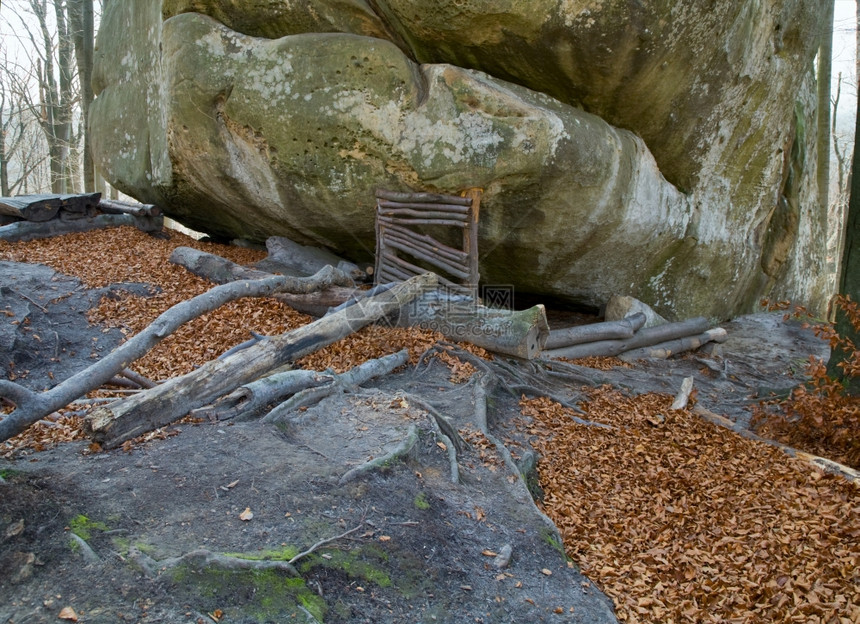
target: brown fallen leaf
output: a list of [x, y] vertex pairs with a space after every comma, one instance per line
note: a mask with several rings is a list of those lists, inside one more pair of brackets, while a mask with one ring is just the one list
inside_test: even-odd
[[249, 507], [245, 507], [247, 508], [239, 515], [240, 520], [245, 521], [250, 521], [254, 516], [253, 512], [251, 511]]
[[67, 606], [62, 609], [59, 613], [57, 617], [60, 619], [72, 621], [77, 622], [79, 618], [77, 614], [72, 607]]

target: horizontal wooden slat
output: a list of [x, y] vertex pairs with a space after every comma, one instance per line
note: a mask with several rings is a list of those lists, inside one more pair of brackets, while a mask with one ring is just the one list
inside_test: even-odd
[[450, 195], [430, 193], [415, 193], [397, 192], [378, 189], [376, 192], [376, 198], [392, 201], [403, 202], [426, 203], [445, 203], [464, 206], [471, 206], [472, 202], [471, 198]]
[[451, 212], [429, 211], [420, 211], [406, 208], [402, 209], [380, 208], [378, 214], [385, 216], [397, 218], [413, 218], [439, 220], [453, 220], [466, 222], [469, 215]]
[[436, 220], [432, 219], [403, 218], [399, 217], [389, 217], [380, 215], [378, 218], [379, 222], [397, 225], [447, 225], [456, 226], [462, 228], [470, 227], [469, 221], [459, 221], [447, 219], [440, 219]]
[[417, 210], [423, 212], [427, 211], [446, 212], [451, 212], [463, 215], [467, 215], [471, 208], [467, 206], [435, 203], [418, 203], [396, 202], [382, 200], [378, 200], [377, 204], [378, 208], [387, 210], [392, 209], [408, 209]]

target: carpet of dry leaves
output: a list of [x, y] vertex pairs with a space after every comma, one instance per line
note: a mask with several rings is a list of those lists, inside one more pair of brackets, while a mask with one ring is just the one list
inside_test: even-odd
[[[574, 424], [567, 410], [547, 399], [522, 400], [521, 408], [539, 454], [545, 510], [561, 529], [568, 554], [615, 602], [619, 619], [626, 622], [815, 622], [841, 624], [860, 624], [860, 487], [822, 473], [769, 446], [746, 439], [702, 421], [687, 410], [669, 411], [672, 397], [657, 394], [628, 398], [609, 388], [595, 390], [583, 407], [591, 420], [613, 425], [613, 431]], [[127, 336], [136, 333], [173, 304], [205, 291], [212, 285], [167, 261], [176, 245], [192, 246], [246, 264], [262, 259], [264, 252], [202, 243], [172, 231], [167, 239], [154, 238], [128, 227], [17, 244], [0, 242], [0, 259], [43, 263], [95, 287], [117, 282], [145, 282], [158, 287], [152, 297], [125, 295], [118, 299], [104, 298], [91, 320], [119, 327]], [[187, 324], [134, 365], [136, 371], [156, 381], [187, 372], [248, 338], [251, 332], [278, 334], [308, 322], [309, 318], [272, 299], [242, 299]], [[439, 339], [436, 333], [371, 326], [298, 362], [308, 368], [343, 371], [365, 360], [409, 347], [413, 360]], [[80, 435], [80, 420], [73, 416], [61, 416], [52, 427], [33, 427], [14, 442], [15, 447], [42, 448]], [[469, 365], [444, 352], [440, 357], [451, 367], [453, 381], [464, 381], [475, 371]]]
[[588, 419], [614, 426], [613, 430], [574, 424], [569, 411], [546, 398], [521, 400], [522, 413], [532, 419], [530, 432], [541, 455], [539, 467], [545, 510], [562, 531], [567, 552], [616, 604], [619, 620], [631, 623], [731, 622], [746, 623], [792, 622], [848, 624], [860, 623], [860, 487], [839, 477], [829, 476], [771, 446], [742, 437], [702, 420], [687, 410], [670, 410], [672, 396], [652, 394], [629, 398], [607, 387], [594, 391], [583, 407]]

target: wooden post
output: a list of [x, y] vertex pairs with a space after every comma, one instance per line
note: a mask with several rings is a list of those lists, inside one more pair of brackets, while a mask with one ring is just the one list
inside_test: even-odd
[[463, 249], [468, 254], [469, 262], [469, 286], [472, 290], [477, 300], [477, 295], [479, 279], [478, 252], [478, 229], [480, 206], [483, 193], [483, 189], [479, 188], [472, 188], [463, 192], [462, 195], [471, 199], [471, 217], [469, 225], [464, 231], [463, 236]]

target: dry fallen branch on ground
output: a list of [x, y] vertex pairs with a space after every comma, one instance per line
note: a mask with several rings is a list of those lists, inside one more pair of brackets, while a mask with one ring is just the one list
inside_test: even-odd
[[292, 411], [315, 404], [338, 391], [354, 388], [374, 378], [388, 373], [408, 362], [409, 356], [408, 350], [404, 349], [396, 353], [368, 361], [344, 373], [330, 377], [328, 382], [317, 387], [304, 389], [275, 407], [263, 418], [263, 422], [279, 422], [288, 416]]
[[106, 407], [97, 408], [87, 419], [87, 426], [92, 437], [106, 448], [111, 448], [146, 431], [168, 424], [190, 411], [205, 404], [266, 373], [336, 341], [401, 308], [424, 290], [435, 287], [435, 275], [418, 276], [358, 305], [321, 319], [280, 336], [271, 337], [221, 360], [211, 361], [194, 371]]
[[[709, 320], [699, 317], [675, 323], [669, 323], [649, 328], [640, 329], [628, 338], [616, 340], [602, 340], [546, 350], [543, 355], [549, 358], [557, 358], [576, 359], [597, 356], [618, 356], [624, 353], [626, 358], [667, 357], [675, 353], [696, 348], [709, 341], [725, 341], [725, 331], [719, 328], [709, 331]], [[682, 342], [669, 342], [696, 337]]]
[[[12, 382], [0, 379], [0, 394], [16, 404], [16, 410], [0, 421], [0, 442], [19, 433], [35, 422], [107, 382], [149, 351], [155, 345], [188, 321], [238, 298], [267, 296], [279, 290], [315, 290], [327, 284], [344, 279], [344, 275], [334, 269], [323, 270], [311, 278], [304, 279], [275, 276], [261, 280], [253, 280], [234, 282], [216, 287], [206, 293], [178, 304], [160, 316], [146, 329], [91, 366], [44, 393], [36, 393]], [[159, 391], [157, 386], [148, 392]]]
[[643, 327], [646, 321], [646, 314], [639, 312], [621, 320], [581, 325], [561, 329], [551, 330], [545, 346], [546, 351], [586, 343], [609, 340], [629, 339], [639, 330]]

